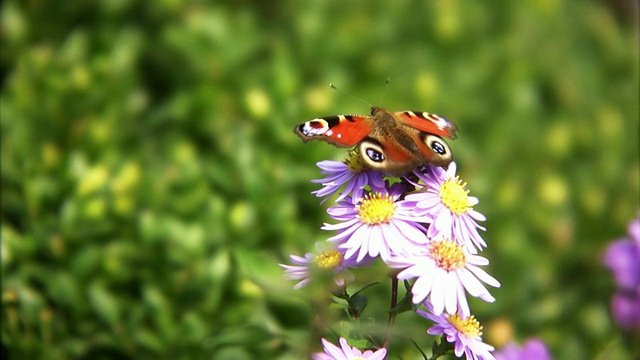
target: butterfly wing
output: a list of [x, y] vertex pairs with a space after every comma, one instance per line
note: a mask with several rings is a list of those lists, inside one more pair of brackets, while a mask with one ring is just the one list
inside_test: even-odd
[[392, 138], [386, 138], [366, 137], [358, 146], [360, 157], [369, 168], [377, 170], [397, 176], [401, 175], [415, 168], [422, 163], [422, 158], [416, 153], [421, 150], [417, 147], [414, 149], [409, 149], [403, 146]]
[[422, 132], [452, 139], [456, 139], [456, 125], [444, 118], [432, 113], [413, 111], [402, 111], [394, 113], [395, 118], [403, 125], [422, 131]]
[[336, 115], [313, 119], [298, 125], [294, 128], [294, 132], [305, 142], [316, 139], [325, 141], [336, 146], [343, 147], [350, 147], [357, 144], [372, 131], [373, 127], [371, 117], [362, 115]]

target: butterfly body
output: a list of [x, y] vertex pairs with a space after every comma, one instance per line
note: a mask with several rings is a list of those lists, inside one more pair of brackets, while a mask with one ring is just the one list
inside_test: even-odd
[[360, 156], [366, 165], [370, 168], [394, 175], [401, 175], [414, 169], [423, 164], [428, 163], [444, 166], [451, 162], [453, 158], [449, 147], [442, 137], [455, 139], [455, 125], [446, 119], [430, 113], [409, 111], [391, 112], [378, 107], [372, 107], [371, 115], [336, 115], [317, 118], [298, 125], [294, 128], [294, 132], [305, 142], [316, 139], [325, 141], [338, 147], [352, 147], [357, 145]]

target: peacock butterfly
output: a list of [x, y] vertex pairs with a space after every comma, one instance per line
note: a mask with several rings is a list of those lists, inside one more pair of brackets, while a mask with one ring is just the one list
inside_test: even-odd
[[445, 166], [452, 161], [453, 155], [449, 146], [441, 137], [455, 139], [456, 128], [453, 123], [437, 115], [425, 112], [407, 111], [391, 112], [378, 107], [371, 107], [371, 116], [363, 115], [338, 115], [316, 118], [297, 125], [293, 131], [305, 142], [315, 139], [322, 140], [339, 147], [351, 147], [357, 145], [359, 155], [365, 164], [372, 169], [396, 176], [405, 174], [423, 164], [430, 163], [440, 166]]

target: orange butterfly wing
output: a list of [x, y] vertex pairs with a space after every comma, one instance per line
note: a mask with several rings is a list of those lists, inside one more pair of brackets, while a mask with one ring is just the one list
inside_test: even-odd
[[426, 112], [408, 111], [394, 112], [395, 118], [402, 124], [414, 128], [423, 132], [453, 139], [456, 139], [456, 127], [453, 123], [438, 115]]
[[294, 132], [305, 142], [316, 139], [325, 141], [336, 146], [343, 147], [351, 147], [357, 144], [372, 131], [373, 127], [371, 117], [362, 115], [336, 115], [317, 118], [298, 125], [294, 128]]

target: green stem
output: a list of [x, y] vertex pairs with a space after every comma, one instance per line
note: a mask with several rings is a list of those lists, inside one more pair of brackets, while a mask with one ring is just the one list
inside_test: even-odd
[[[389, 313], [385, 338], [383, 345], [383, 347], [388, 349], [389, 344], [392, 330], [395, 320], [397, 312], [391, 310]], [[390, 310], [395, 309], [397, 305], [398, 287], [398, 280], [395, 275], [390, 276], [392, 280], [391, 287], [391, 291]]]

